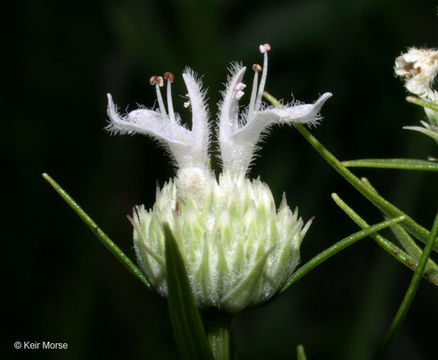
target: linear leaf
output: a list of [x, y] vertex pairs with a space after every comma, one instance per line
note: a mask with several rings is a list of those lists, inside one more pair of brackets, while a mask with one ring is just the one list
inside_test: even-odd
[[427, 101], [424, 100], [414, 96], [407, 96], [405, 100], [414, 104], [419, 105], [423, 107], [426, 107], [433, 110], [438, 112], [438, 105], [434, 103]]
[[118, 260], [151, 291], [153, 288], [142, 272], [123, 252], [100, 228], [92, 219], [71, 197], [61, 186], [46, 173], [43, 173], [42, 176], [58, 193], [76, 213], [89, 228]]
[[426, 160], [412, 159], [394, 158], [392, 159], [363, 159], [343, 161], [342, 164], [347, 167], [363, 167], [376, 168], [397, 169], [406, 170], [429, 171], [438, 171], [438, 162], [428, 161]]
[[[413, 257], [391, 242], [379, 234], [375, 233], [370, 235], [376, 242], [380, 246], [388, 253], [401, 263], [407, 267], [414, 271], [417, 269], [417, 261]], [[364, 229], [370, 227], [364, 219], [363, 219], [350, 207], [336, 194], [332, 194], [332, 197], [336, 204], [359, 226]], [[434, 285], [438, 286], [438, 277], [433, 273], [426, 272], [423, 273], [423, 277]]]
[[405, 318], [408, 311], [418, 289], [426, 264], [431, 252], [435, 238], [438, 234], [438, 213], [435, 218], [434, 223], [429, 238], [412, 279], [401, 304], [392, 322], [375, 358], [376, 359], [382, 359]]
[[303, 345], [298, 345], [297, 348], [297, 360], [307, 360], [307, 359]]
[[[402, 226], [414, 236], [424, 243], [426, 243], [429, 236], [429, 231], [419, 224], [413, 219], [377, 193], [365, 184], [347, 168], [330, 152], [301, 124], [293, 124], [298, 131], [320, 155], [328, 163], [346, 180], [362, 194], [367, 199], [386, 215], [389, 217], [406, 216], [406, 220], [404, 221]], [[271, 95], [265, 91], [262, 95], [275, 106], [281, 106], [281, 103]], [[434, 250], [438, 252], [438, 239], [435, 240], [436, 244]]]
[[367, 227], [362, 230], [355, 233], [341, 240], [322, 252], [317, 255], [305, 264], [300, 267], [296, 272], [294, 272], [286, 284], [280, 291], [281, 293], [287, 290], [292, 284], [296, 282], [313, 269], [320, 264], [337, 253], [361, 239], [370, 235], [385, 228], [393, 225], [401, 221], [406, 220], [404, 216], [399, 217], [381, 222], [372, 226]]
[[164, 224], [165, 240], [165, 250], [167, 277], [168, 293], [168, 303], [169, 313], [175, 339], [181, 358], [188, 360], [213, 360], [213, 356], [211, 351], [206, 333], [192, 293], [184, 262], [176, 241], [168, 225]]

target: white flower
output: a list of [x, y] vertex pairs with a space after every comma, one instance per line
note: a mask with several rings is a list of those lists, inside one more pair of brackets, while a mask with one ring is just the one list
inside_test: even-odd
[[[150, 81], [157, 91], [158, 109], [137, 109], [124, 116], [119, 115], [110, 95], [108, 99], [109, 130], [118, 133], [141, 133], [155, 138], [167, 147], [178, 167], [177, 177], [166, 184], [157, 194], [156, 202], [152, 209], [147, 211], [143, 205], [135, 207], [132, 222], [134, 229], [134, 244], [139, 264], [147, 277], [159, 293], [165, 296], [167, 292], [163, 224], [168, 223], [182, 253], [193, 292], [198, 306], [202, 308], [216, 307], [232, 313], [268, 300], [282, 287], [291, 275], [299, 261], [299, 247], [311, 223], [304, 224], [297, 211], [291, 212], [284, 197], [278, 211], [269, 187], [258, 179], [252, 180], [245, 177], [261, 135], [273, 124], [295, 122], [313, 124], [319, 120], [318, 114], [323, 104], [332, 94], [326, 92], [313, 104], [290, 104], [280, 107], [262, 105], [262, 99], [267, 73], [269, 44], [264, 44], [259, 47], [264, 57], [263, 69], [260, 65], [253, 65], [254, 77], [249, 107], [240, 115], [238, 103], [243, 96], [246, 86], [243, 82], [245, 67], [234, 65], [220, 104], [217, 131], [223, 170], [218, 180], [209, 168], [209, 136], [208, 113], [201, 85], [189, 69], [182, 74], [188, 90], [188, 99], [183, 106], [192, 108], [192, 129], [186, 128], [181, 122], [180, 116], [174, 112], [171, 93], [172, 73], [165, 73], [164, 78], [153, 76]], [[160, 88], [167, 80], [167, 110], [162, 99]]]
[[[434, 103], [438, 106], [438, 92], [431, 87], [438, 72], [438, 50], [434, 49], [424, 49], [410, 48], [408, 52], [396, 58], [394, 70], [397, 75], [403, 78], [405, 82], [405, 86], [408, 91], [426, 101]], [[405, 126], [404, 129], [415, 130], [423, 133], [438, 141], [438, 112], [427, 107], [423, 107], [430, 123], [422, 122], [423, 127], [417, 126]]]
[[394, 70], [396, 74], [405, 79], [405, 86], [408, 91], [422, 98], [427, 99], [433, 102], [438, 102], [438, 93], [432, 89], [431, 86], [438, 71], [438, 50], [432, 49], [419, 49], [413, 47], [408, 50], [408, 52], [396, 58]]
[[[270, 106], [266, 107], [261, 103], [267, 75], [268, 63], [268, 44], [260, 45], [260, 50], [264, 56], [263, 69], [257, 64], [253, 65], [254, 75], [253, 84], [249, 106], [243, 114], [239, 114], [239, 101], [242, 96], [239, 84], [243, 84], [242, 79], [247, 68], [239, 65], [233, 66], [219, 111], [219, 123], [218, 132], [222, 163], [224, 170], [239, 174], [246, 173], [256, 149], [256, 145], [264, 131], [268, 130], [271, 125], [282, 123], [302, 123], [315, 124], [319, 119], [318, 114], [323, 104], [332, 94], [328, 93], [323, 94], [314, 104], [290, 104], [280, 107]], [[262, 69], [260, 84], [258, 80], [259, 74]]]

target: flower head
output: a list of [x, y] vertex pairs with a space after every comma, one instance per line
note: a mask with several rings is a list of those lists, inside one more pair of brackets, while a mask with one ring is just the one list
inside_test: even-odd
[[[408, 52], [396, 58], [394, 70], [395, 74], [403, 78], [405, 82], [405, 86], [408, 91], [424, 100], [432, 103], [438, 106], [438, 92], [432, 88], [433, 83], [438, 72], [438, 50], [434, 49], [426, 49], [410, 48]], [[430, 123], [422, 121], [423, 127], [417, 126], [405, 126], [404, 128], [421, 132], [429, 136], [438, 142], [438, 112], [427, 107], [423, 107]]]
[[394, 70], [396, 74], [404, 79], [406, 89], [410, 92], [422, 98], [426, 98], [434, 102], [438, 102], [438, 94], [431, 87], [431, 86], [438, 71], [438, 50], [430, 49], [409, 48], [408, 52], [396, 58]]
[[[267, 73], [269, 44], [262, 44], [259, 49], [264, 58], [263, 66], [253, 65], [254, 75], [250, 103], [243, 113], [239, 113], [239, 100], [243, 97], [246, 86], [243, 82], [245, 67], [238, 65], [233, 66], [219, 107], [218, 124], [216, 129], [223, 169], [218, 179], [209, 168], [209, 139], [208, 112], [200, 82], [190, 69], [183, 73], [189, 99], [183, 106], [190, 106], [192, 113], [192, 129], [188, 128], [182, 124], [180, 116], [174, 111], [171, 92], [171, 83], [174, 79], [173, 74], [167, 73], [162, 77], [153, 76], [149, 82], [157, 89], [158, 109], [137, 109], [124, 116], [118, 115], [110, 94], [108, 98], [109, 131], [120, 133], [140, 133], [151, 136], [166, 146], [179, 169], [176, 178], [168, 182], [157, 194], [156, 204], [148, 211], [143, 205], [135, 207], [131, 221], [134, 227], [134, 244], [139, 264], [147, 277], [159, 293], [165, 296], [167, 292], [163, 224], [168, 223], [178, 244], [183, 257], [196, 302], [202, 308], [216, 307], [232, 313], [268, 300], [284, 285], [298, 264], [300, 244], [310, 225], [299, 218], [297, 210], [291, 212], [284, 197], [277, 211], [270, 188], [258, 179], [250, 180], [246, 175], [261, 135], [273, 124], [295, 122], [313, 124], [319, 120], [318, 112], [331, 94], [326, 92], [313, 104], [300, 104], [294, 103], [279, 107], [263, 105], [262, 99]], [[167, 110], [160, 89], [167, 80]]]

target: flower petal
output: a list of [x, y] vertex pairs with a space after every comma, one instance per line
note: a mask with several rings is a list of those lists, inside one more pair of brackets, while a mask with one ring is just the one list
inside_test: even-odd
[[252, 118], [240, 129], [233, 134], [226, 147], [221, 141], [222, 159], [224, 167], [233, 172], [245, 173], [250, 165], [256, 145], [263, 133], [271, 126], [277, 123], [300, 123], [315, 124], [319, 119], [318, 114], [325, 101], [333, 95], [330, 93], [325, 93], [313, 104], [308, 104], [280, 107], [270, 107], [264, 110], [256, 112]]
[[270, 107], [258, 113], [256, 117], [266, 121], [272, 121], [280, 123], [298, 123], [315, 124], [319, 119], [318, 114], [326, 100], [332, 96], [332, 94], [328, 92], [322, 95], [314, 104], [304, 104], [281, 107]]
[[223, 99], [219, 106], [219, 136], [220, 142], [227, 142], [227, 139], [232, 136], [233, 133], [238, 130], [239, 123], [238, 122], [238, 103], [239, 99], [236, 95], [236, 87], [238, 83], [240, 83], [247, 68], [240, 65], [234, 65], [231, 70], [231, 74], [228, 79], [226, 89], [223, 93]]
[[208, 160], [209, 131], [208, 116], [208, 111], [205, 99], [205, 93], [202, 89], [202, 84], [200, 80], [196, 78], [194, 72], [188, 68], [183, 72], [183, 78], [187, 88], [191, 106], [192, 112], [191, 149], [192, 154], [195, 159], [194, 161], [204, 168], [207, 168]]
[[112, 95], [108, 94], [108, 108], [107, 110], [110, 122], [106, 129], [114, 133], [127, 134], [139, 133], [150, 136], [164, 145], [168, 150], [176, 161], [179, 168], [198, 166], [199, 157], [192, 156], [193, 150], [193, 134], [186, 128], [174, 122], [170, 121], [169, 117], [163, 117], [160, 112], [144, 109], [138, 109], [131, 112], [126, 116], [120, 116], [117, 112], [111, 96]]

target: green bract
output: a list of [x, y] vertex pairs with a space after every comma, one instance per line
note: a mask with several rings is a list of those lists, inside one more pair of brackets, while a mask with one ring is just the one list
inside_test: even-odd
[[221, 174], [218, 182], [212, 173], [206, 176], [196, 169], [188, 170], [175, 180], [166, 184], [158, 194], [156, 202], [152, 210], [148, 211], [142, 206], [136, 207], [134, 217], [134, 242], [138, 260], [142, 269], [156, 290], [163, 295], [167, 295], [166, 272], [164, 264], [165, 239], [163, 229], [163, 222], [167, 222], [172, 230], [186, 264], [187, 272], [197, 304], [202, 308], [215, 307], [234, 313], [247, 307], [259, 304], [270, 298], [281, 288], [291, 275], [299, 260], [299, 248], [310, 222], [305, 227], [297, 211], [293, 212], [288, 207], [284, 196], [277, 212], [272, 194], [268, 186], [258, 179], [250, 180], [242, 176], [234, 176], [229, 173]]

